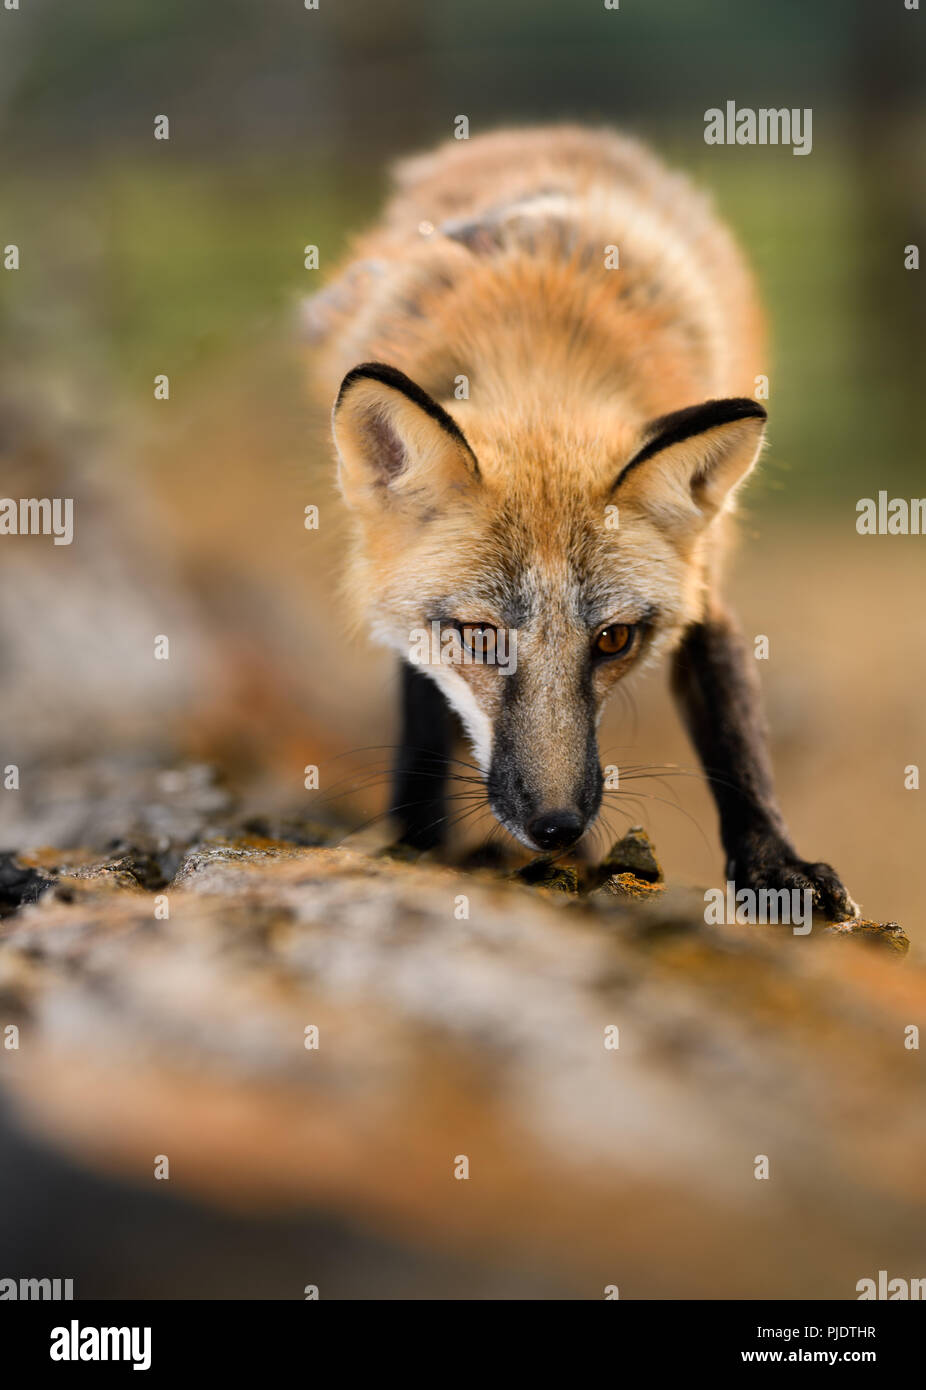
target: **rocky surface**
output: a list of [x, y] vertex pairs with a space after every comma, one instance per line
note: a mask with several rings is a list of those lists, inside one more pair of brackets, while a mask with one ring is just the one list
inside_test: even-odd
[[[594, 1297], [616, 1282], [623, 1296], [853, 1297], [855, 1281], [880, 1268], [916, 1273], [926, 1195], [924, 1073], [908, 1029], [923, 1022], [923, 969], [900, 957], [907, 941], [897, 924], [818, 924], [808, 938], [781, 927], [705, 926], [702, 894], [667, 888], [648, 840], [635, 830], [599, 864], [460, 869], [377, 853], [321, 824], [251, 814], [235, 823], [229, 803], [203, 770], [159, 775], [163, 802], [138, 803], [109, 848], [20, 851], [0, 871], [0, 1028], [19, 1027], [19, 1048], [0, 1048], [0, 1079], [18, 1119], [49, 1146], [117, 1179], [241, 1212], [336, 1215], [376, 1238], [493, 1268], [529, 1269], [562, 1292]], [[169, 1157], [170, 1184], [153, 1180], [155, 1156]], [[104, 806], [91, 835], [113, 828]], [[768, 1157], [769, 1179], [754, 1176], [761, 1155]], [[465, 1155], [470, 1177], [454, 1177]]]

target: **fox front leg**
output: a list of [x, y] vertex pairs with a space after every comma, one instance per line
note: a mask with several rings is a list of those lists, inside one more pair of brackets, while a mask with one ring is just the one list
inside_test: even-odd
[[720, 817], [721, 837], [727, 857], [726, 874], [739, 888], [812, 891], [814, 907], [830, 920], [844, 920], [858, 915], [858, 909], [833, 869], [828, 864], [803, 861], [795, 850], [776, 801], [758, 683], [741, 636], [728, 614], [716, 610], [706, 621], [690, 626], [673, 659], [672, 686], [684, 720], [710, 782]]
[[400, 739], [394, 766], [390, 813], [400, 827], [400, 842], [421, 851], [436, 847], [445, 841], [448, 810], [446, 787], [449, 756], [452, 748], [454, 731], [453, 717], [442, 693], [426, 674], [402, 661], [400, 672]]

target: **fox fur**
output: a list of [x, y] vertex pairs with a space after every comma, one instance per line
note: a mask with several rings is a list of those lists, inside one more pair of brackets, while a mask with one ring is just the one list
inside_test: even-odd
[[[617, 683], [658, 658], [672, 655], [675, 692], [703, 760], [726, 757], [737, 797], [716, 791], [728, 858], [748, 879], [778, 887], [811, 869], [794, 853], [774, 798], [755, 681], [716, 595], [735, 494], [761, 450], [766, 413], [753, 394], [765, 366], [763, 319], [753, 281], [739, 249], [704, 195], [639, 144], [609, 131], [562, 127], [500, 131], [401, 162], [381, 223], [355, 243], [346, 265], [306, 308], [313, 387], [327, 404], [333, 397], [340, 486], [355, 523], [346, 579], [350, 607], [363, 629], [407, 659], [410, 632], [434, 621], [516, 630], [517, 674], [505, 678], [487, 666], [436, 665], [406, 676], [405, 745], [412, 766], [416, 738], [433, 765], [443, 744], [431, 736], [444, 704], [456, 711], [467, 731], [497, 819], [531, 848], [558, 848], [575, 840], [595, 818], [602, 793], [595, 732], [605, 698]], [[617, 660], [598, 660], [595, 638], [610, 623], [633, 632], [633, 650]], [[831, 889], [826, 874], [809, 874], [821, 901]], [[715, 688], [723, 695], [712, 712], [704, 701]]]

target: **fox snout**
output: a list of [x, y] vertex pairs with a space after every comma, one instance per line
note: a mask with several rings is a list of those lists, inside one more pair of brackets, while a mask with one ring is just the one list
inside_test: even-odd
[[543, 748], [526, 748], [513, 731], [502, 726], [496, 733], [487, 782], [488, 800], [494, 815], [507, 830], [529, 848], [543, 852], [562, 851], [576, 843], [594, 820], [600, 808], [604, 784], [593, 727]]

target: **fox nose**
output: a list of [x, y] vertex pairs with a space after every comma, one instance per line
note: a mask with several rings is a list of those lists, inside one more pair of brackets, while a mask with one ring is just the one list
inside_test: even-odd
[[584, 822], [582, 817], [574, 811], [562, 809], [541, 813], [526, 824], [527, 832], [536, 845], [543, 850], [556, 850], [563, 849], [575, 843], [584, 831]]

